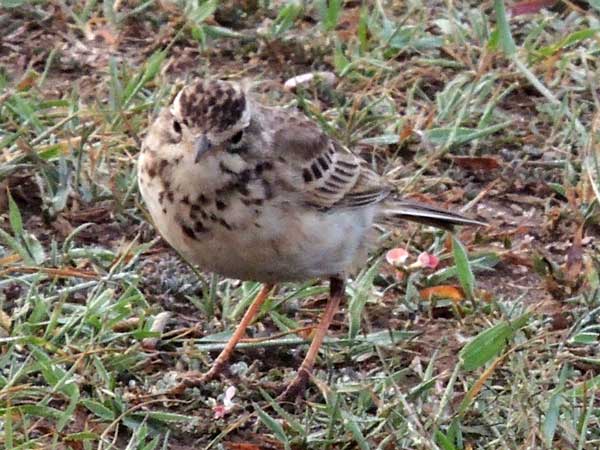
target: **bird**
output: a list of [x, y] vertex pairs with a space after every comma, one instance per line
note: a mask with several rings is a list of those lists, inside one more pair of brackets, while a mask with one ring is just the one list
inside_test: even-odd
[[484, 225], [480, 221], [434, 206], [396, 198], [392, 185], [369, 167], [366, 161], [326, 133], [314, 122], [297, 110], [262, 105], [241, 83], [209, 78], [194, 78], [181, 88], [170, 104], [162, 108], [150, 126], [142, 143], [138, 161], [138, 183], [140, 192], [154, 225], [162, 237], [186, 259], [203, 271], [215, 273], [228, 278], [260, 282], [263, 286], [208, 372], [187, 377], [182, 388], [201, 384], [217, 377], [226, 366], [237, 344], [275, 286], [280, 283], [322, 279], [329, 279], [329, 296], [322, 316], [312, 335], [310, 346], [294, 378], [281, 395], [280, 399], [295, 398], [304, 390], [327, 330], [344, 297], [347, 278], [366, 260], [372, 241], [371, 237], [376, 224], [383, 220], [411, 220], [449, 230], [455, 225]]

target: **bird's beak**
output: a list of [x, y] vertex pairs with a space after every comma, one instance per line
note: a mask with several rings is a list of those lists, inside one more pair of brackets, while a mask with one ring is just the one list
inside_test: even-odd
[[196, 140], [195, 149], [195, 163], [198, 163], [203, 154], [212, 148], [212, 144], [205, 134], [204, 134]]

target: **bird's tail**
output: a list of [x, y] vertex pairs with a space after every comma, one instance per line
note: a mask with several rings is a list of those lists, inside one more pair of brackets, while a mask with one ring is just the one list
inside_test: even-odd
[[426, 204], [403, 200], [392, 202], [383, 212], [384, 216], [391, 218], [396, 218], [408, 220], [432, 226], [443, 229], [450, 230], [456, 225], [487, 225], [483, 222], [472, 219], [457, 213], [448, 211], [443, 209]]

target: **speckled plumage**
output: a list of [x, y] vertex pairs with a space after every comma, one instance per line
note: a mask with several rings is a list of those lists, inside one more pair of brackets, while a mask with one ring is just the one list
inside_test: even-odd
[[381, 216], [389, 215], [446, 227], [456, 224], [478, 223], [459, 215], [429, 206], [399, 201], [387, 202], [392, 188], [362, 160], [327, 135], [304, 116], [279, 108], [267, 108], [254, 101], [236, 85], [227, 82], [198, 80], [183, 89], [169, 107], [163, 109], [148, 130], [139, 159], [138, 170], [140, 190], [157, 229], [169, 243], [199, 268], [232, 278], [261, 281], [266, 284], [245, 314], [234, 333], [209, 371], [201, 376], [194, 375], [182, 383], [183, 387], [200, 384], [218, 375], [229, 359], [237, 343], [276, 283], [326, 277], [330, 279], [330, 297], [320, 323], [315, 329], [311, 345], [294, 381], [288, 385], [281, 398], [292, 398], [305, 384], [329, 325], [344, 295], [344, 279], [366, 256], [373, 224]]
[[244, 93], [235, 85], [212, 80], [204, 80], [200, 79], [183, 88], [176, 98], [172, 109], [175, 115], [180, 117], [184, 125], [198, 132], [224, 133], [240, 121], [246, 108], [246, 99]]
[[[304, 116], [282, 109], [264, 107], [245, 95], [238, 86], [226, 82], [199, 80], [184, 88], [169, 107], [163, 109], [148, 131], [139, 160], [139, 181], [141, 192], [156, 226], [166, 240], [200, 268], [234, 278], [267, 282], [293, 281], [347, 274], [365, 256], [373, 222], [384, 210], [384, 201], [391, 192], [390, 186], [360, 159], [328, 136]], [[397, 203], [391, 206], [393, 214], [424, 221], [459, 223], [471, 222], [458, 215], [433, 208], [412, 204], [406, 211]], [[212, 147], [199, 160], [195, 160], [195, 142], [204, 135]]]

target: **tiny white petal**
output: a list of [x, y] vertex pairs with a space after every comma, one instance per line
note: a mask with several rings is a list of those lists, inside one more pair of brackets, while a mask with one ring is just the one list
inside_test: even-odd
[[237, 391], [235, 387], [236, 386], [231, 386], [226, 389], [224, 397], [224, 403], [231, 402]]

